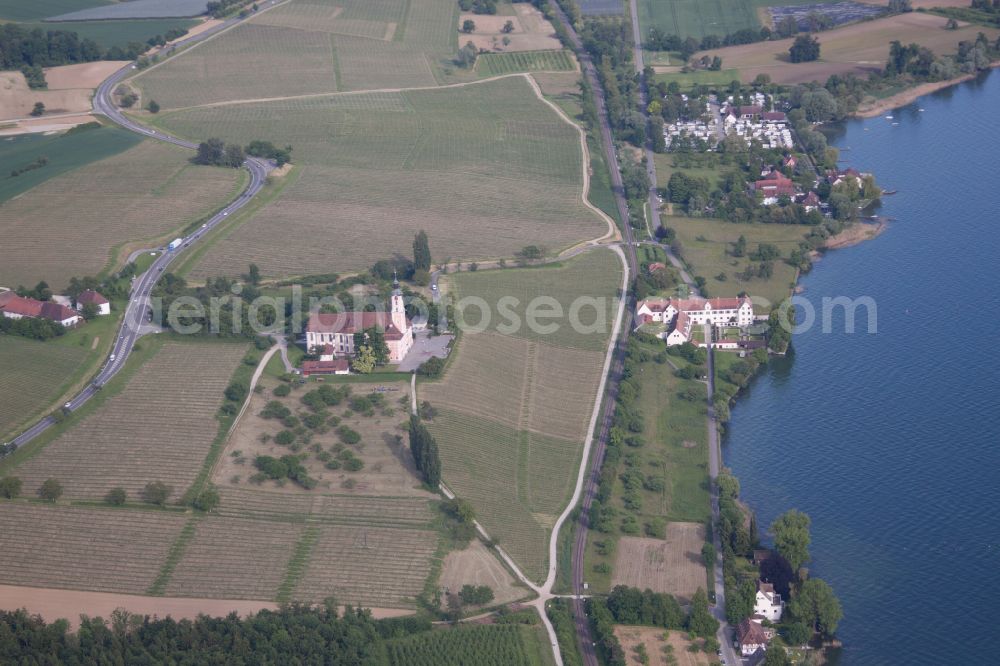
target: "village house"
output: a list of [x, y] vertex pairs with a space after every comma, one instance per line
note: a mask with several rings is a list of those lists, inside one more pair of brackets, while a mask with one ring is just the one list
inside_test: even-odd
[[110, 302], [104, 296], [93, 290], [87, 290], [80, 293], [77, 297], [77, 309], [81, 311], [85, 305], [95, 305], [97, 314], [102, 316], [110, 314]]
[[808, 212], [819, 209], [821, 205], [821, 202], [819, 197], [815, 191], [810, 191], [799, 199], [798, 203], [800, 203], [805, 209]]
[[779, 593], [775, 592], [773, 584], [759, 581], [755, 599], [754, 612], [755, 618], [759, 617], [767, 620], [771, 622], [776, 622], [780, 621], [784, 607], [784, 603]]
[[836, 169], [827, 170], [825, 174], [827, 181], [831, 187], [838, 185], [843, 182], [848, 182], [853, 181], [860, 191], [863, 186], [863, 178], [866, 174], [860, 172], [853, 168], [848, 168], [845, 170], [834, 170]]
[[797, 187], [795, 183], [777, 170], [773, 170], [763, 178], [754, 182], [751, 189], [756, 193], [761, 193], [763, 197], [761, 203], [764, 205], [774, 205], [778, 203], [781, 197], [794, 197], [797, 193]]
[[350, 373], [350, 364], [346, 358], [337, 358], [332, 344], [323, 345], [323, 347], [318, 360], [304, 361], [301, 368], [303, 376], [308, 377], [314, 375], [345, 375]]
[[741, 656], [745, 657], [749, 657], [760, 651], [765, 651], [769, 641], [763, 627], [759, 624], [748, 619], [745, 619], [737, 625], [735, 647], [739, 648]]
[[43, 318], [60, 324], [64, 327], [72, 327], [77, 325], [82, 321], [82, 317], [72, 309], [51, 301], [41, 301], [31, 298], [26, 298], [19, 296], [13, 291], [0, 292], [0, 312], [4, 317], [12, 319], [31, 318]]
[[692, 341], [691, 331], [695, 325], [734, 326], [742, 328], [750, 326], [754, 321], [753, 303], [748, 297], [741, 298], [689, 299], [648, 299], [639, 302], [636, 309], [636, 320], [639, 325], [655, 322], [666, 324], [666, 329], [660, 336], [669, 347]]
[[382, 329], [389, 352], [389, 360], [393, 363], [400, 363], [412, 348], [414, 341], [412, 321], [406, 316], [402, 293], [397, 283], [390, 300], [390, 311], [363, 312], [359, 311], [339, 313], [315, 313], [310, 316], [306, 328], [306, 341], [308, 349], [329, 356], [331, 361], [336, 357], [350, 357], [355, 355], [354, 334], [372, 328]]

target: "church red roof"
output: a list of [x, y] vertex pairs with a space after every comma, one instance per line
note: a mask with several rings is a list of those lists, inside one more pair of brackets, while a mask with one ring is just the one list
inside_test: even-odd
[[385, 330], [385, 340], [399, 340], [403, 338], [403, 333], [392, 322], [391, 313], [383, 311], [373, 312], [359, 312], [355, 311], [342, 313], [316, 313], [311, 315], [307, 324], [306, 331], [312, 333], [339, 333], [352, 335], [360, 331], [374, 327]]

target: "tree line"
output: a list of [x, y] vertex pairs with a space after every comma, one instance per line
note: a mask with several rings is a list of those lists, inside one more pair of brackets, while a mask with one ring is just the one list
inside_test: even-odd
[[441, 479], [441, 465], [438, 447], [435, 439], [417, 415], [412, 415], [410, 419], [409, 432], [410, 449], [416, 466], [424, 482], [430, 487], [435, 489], [439, 486]]
[[291, 161], [291, 145], [279, 148], [269, 141], [255, 140], [250, 142], [246, 147], [233, 143], [228, 144], [219, 138], [210, 138], [198, 144], [196, 155], [191, 159], [195, 164], [211, 166], [221, 166], [235, 168], [240, 167], [246, 159], [247, 155], [268, 159], [273, 159], [279, 167]]
[[128, 43], [124, 48], [117, 45], [105, 49], [89, 37], [81, 39], [76, 32], [64, 30], [43, 30], [39, 28], [27, 28], [16, 23], [0, 24], [0, 68], [7, 70], [18, 70], [24, 67], [47, 67], [104, 60], [133, 60], [147, 50], [147, 45], [136, 41]]

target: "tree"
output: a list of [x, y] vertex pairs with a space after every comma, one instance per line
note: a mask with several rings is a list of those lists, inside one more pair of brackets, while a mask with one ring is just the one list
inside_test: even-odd
[[357, 352], [355, 357], [351, 363], [352, 369], [359, 374], [370, 374], [374, 369], [376, 364], [375, 353], [370, 345], [365, 344], [357, 347]]
[[458, 594], [463, 603], [471, 605], [482, 605], [493, 601], [494, 595], [493, 589], [486, 585], [475, 586], [467, 584], [461, 588]]
[[792, 63], [798, 63], [814, 61], [819, 59], [820, 55], [820, 44], [818, 40], [811, 35], [798, 35], [789, 50], [790, 59]]
[[35, 102], [33, 109], [30, 113], [31, 116], [36, 117], [43, 115], [45, 111], [45, 107], [44, 103], [40, 102]]
[[147, 484], [141, 492], [142, 500], [148, 503], [160, 506], [164, 506], [172, 491], [173, 488], [159, 481], [155, 481]]
[[409, 431], [410, 448], [416, 467], [427, 484], [432, 487], [437, 487], [440, 483], [441, 466], [438, 448], [436, 441], [417, 416], [413, 415], [410, 420]]
[[249, 263], [248, 273], [246, 276], [247, 282], [253, 285], [259, 285], [261, 278], [260, 270], [258, 266], [254, 263]]
[[471, 19], [467, 19], [463, 21], [462, 28], [462, 32], [468, 34], [474, 32], [476, 28], [475, 22]]
[[20, 478], [11, 476], [0, 479], [0, 497], [8, 499], [13, 499], [19, 496], [22, 488], [22, 482]]
[[192, 506], [199, 511], [208, 512], [217, 507], [220, 501], [220, 495], [214, 487], [210, 486], [201, 491], [192, 502]]
[[957, 30], [959, 26], [957, 20], [953, 18], [949, 18], [945, 26], [947, 30]]
[[246, 159], [246, 156], [243, 147], [235, 144], [226, 145], [224, 163], [228, 167], [236, 168], [240, 167]]
[[766, 651], [763, 662], [764, 666], [790, 666], [792, 662], [790, 660], [784, 648], [780, 645], [770, 645]]
[[95, 304], [91, 303], [87, 303], [83, 305], [80, 311], [82, 316], [86, 321], [90, 321], [99, 316], [99, 309]]
[[699, 587], [692, 597], [689, 615], [687, 621], [687, 630], [698, 636], [705, 637], [714, 636], [718, 630], [719, 622], [711, 614], [708, 607], [708, 600], [707, 595], [704, 589]]
[[39, 496], [43, 499], [52, 502], [56, 501], [63, 495], [63, 488], [61, 484], [57, 479], [49, 478], [43, 482], [38, 492]]
[[354, 334], [354, 345], [357, 350], [364, 346], [368, 346], [374, 355], [375, 365], [385, 365], [389, 360], [389, 351], [388, 346], [385, 340], [385, 331], [381, 328], [377, 326], [372, 326]]
[[119, 104], [122, 108], [131, 108], [135, 104], [138, 99], [137, 95], [131, 92], [124, 94], [120, 99]]
[[120, 487], [115, 487], [108, 491], [104, 498], [106, 503], [113, 506], [120, 506], [124, 505], [127, 499], [126, 491]]
[[160, 111], [160, 105], [154, 100], [150, 100], [147, 107], [150, 113], [155, 114]]
[[461, 68], [470, 69], [475, 65], [478, 55], [478, 49], [470, 40], [465, 46], [460, 49], [455, 61]]
[[797, 621], [788, 623], [782, 625], [780, 632], [786, 643], [792, 646], [797, 646], [807, 644], [812, 634], [809, 626], [802, 622]]
[[791, 509], [780, 516], [773, 522], [770, 529], [774, 537], [775, 547], [777, 551], [789, 564], [794, 571], [799, 569], [803, 564], [809, 560], [809, 553], [808, 549], [811, 539], [809, 530], [811, 522], [808, 515], [795, 509]]
[[841, 605], [830, 586], [823, 580], [816, 578], [811, 578], [802, 583], [797, 593], [792, 597], [788, 607], [790, 613], [795, 619], [829, 636], [833, 634], [843, 616]]
[[416, 271], [429, 271], [431, 267], [432, 259], [429, 247], [428, 236], [424, 230], [420, 230], [415, 236], [413, 244], [414, 267]]
[[507, 20], [501, 30], [502, 33], [508, 34], [514, 31], [514, 25], [512, 20]]
[[220, 139], [216, 138], [209, 138], [208, 140], [200, 143], [198, 147], [194, 162], [201, 165], [218, 165], [222, 163], [224, 158], [225, 146], [224, 142]]
[[913, 11], [912, 0], [889, 0], [888, 7], [890, 13], [901, 13]]

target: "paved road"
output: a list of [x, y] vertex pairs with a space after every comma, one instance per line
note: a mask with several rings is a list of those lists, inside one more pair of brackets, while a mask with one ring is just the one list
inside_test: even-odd
[[[91, 383], [67, 403], [65, 409], [72, 412], [78, 409], [97, 393], [103, 385], [121, 370], [142, 332], [143, 321], [149, 308], [150, 294], [163, 271], [183, 252], [231, 214], [246, 205], [263, 187], [268, 171], [274, 166], [265, 160], [250, 158], [243, 164], [250, 174], [250, 183], [237, 198], [217, 213], [201, 227], [183, 239], [182, 247], [176, 250], [163, 252], [133, 284], [121, 327], [107, 360]], [[129, 64], [113, 74], [98, 86], [93, 103], [94, 113], [101, 114], [122, 127], [151, 138], [194, 150], [198, 145], [143, 126], [126, 117], [113, 103], [112, 94], [116, 86], [135, 71], [133, 65]], [[45, 417], [11, 441], [19, 447], [29, 442], [55, 424], [53, 417]], [[241, 19], [231, 19], [213, 29], [177, 43], [178, 47], [203, 40], [236, 23]]]

